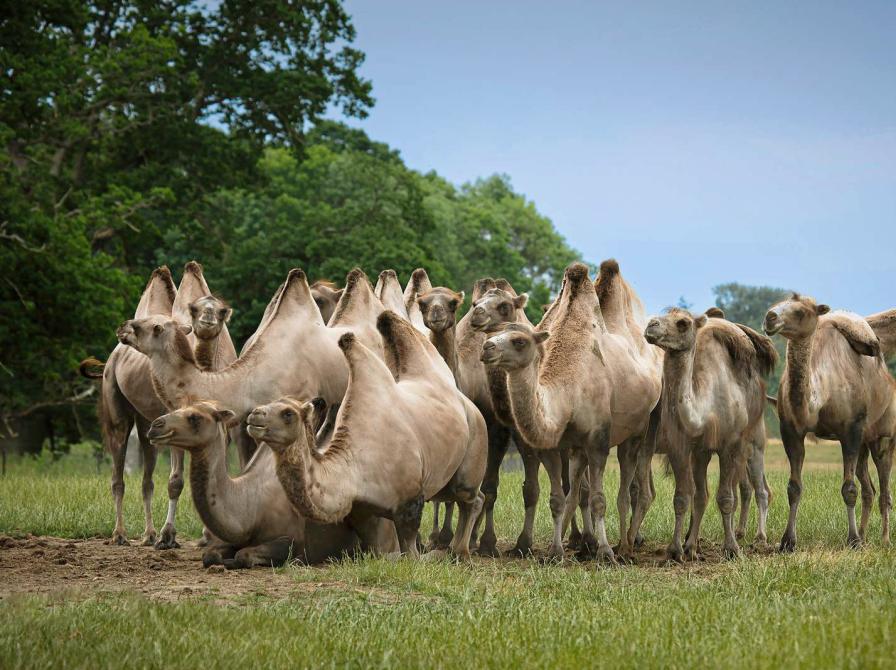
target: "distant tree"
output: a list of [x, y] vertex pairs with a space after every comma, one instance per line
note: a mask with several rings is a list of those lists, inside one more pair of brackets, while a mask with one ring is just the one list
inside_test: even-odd
[[776, 287], [742, 285], [738, 283], [729, 283], [716, 286], [712, 290], [715, 296], [715, 302], [725, 313], [727, 319], [750, 326], [755, 329], [761, 329], [764, 318], [769, 307], [788, 295], [790, 291]]

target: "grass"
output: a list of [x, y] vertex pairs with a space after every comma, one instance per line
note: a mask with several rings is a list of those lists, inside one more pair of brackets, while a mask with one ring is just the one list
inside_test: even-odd
[[[156, 603], [126, 590], [117, 594], [67, 593], [42, 597], [19, 597], [0, 601], [0, 667], [182, 667], [240, 665], [307, 667], [517, 666], [522, 667], [615, 665], [646, 667], [892, 667], [896, 642], [893, 609], [896, 598], [896, 552], [879, 547], [879, 517], [875, 508], [869, 533], [870, 547], [858, 552], [843, 548], [846, 528], [835, 445], [810, 445], [799, 529], [800, 551], [792, 555], [755, 556], [719, 565], [604, 568], [588, 562], [546, 566], [535, 560], [479, 560], [472, 564], [393, 562], [369, 558], [317, 568], [289, 567], [278, 571], [297, 586], [299, 595], [274, 597], [262, 594], [242, 597], [223, 606], [202, 597], [174, 603]], [[15, 461], [0, 485], [0, 533], [85, 537], [111, 534], [112, 509], [107, 472], [97, 476], [93, 462], [73, 454], [70, 461]], [[786, 519], [786, 459], [774, 442], [768, 449], [769, 479], [775, 493], [769, 523], [773, 542], [779, 537]], [[505, 473], [496, 515], [503, 540], [512, 541], [521, 524], [520, 473]], [[671, 482], [657, 472], [658, 497], [644, 528], [649, 541], [665, 543], [671, 528]], [[138, 476], [127, 479], [127, 523], [132, 538], [143, 529]], [[197, 538], [201, 528], [186, 493], [178, 514], [179, 533]], [[551, 529], [544, 494], [536, 526], [537, 542], [546, 546]], [[711, 506], [703, 535], [712, 542], [722, 539], [718, 514]], [[167, 463], [157, 469], [157, 514], [163, 518]], [[607, 490], [613, 499], [618, 481], [615, 469], [608, 471]], [[610, 536], [616, 538], [616, 519], [609, 515]]]

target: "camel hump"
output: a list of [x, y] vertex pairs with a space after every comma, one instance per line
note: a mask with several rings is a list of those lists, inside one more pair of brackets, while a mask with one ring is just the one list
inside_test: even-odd
[[715, 306], [711, 306], [704, 312], [705, 316], [711, 318], [715, 318], [724, 319], [725, 315], [724, 311], [720, 308]]
[[896, 308], [895, 308], [866, 317], [866, 320], [876, 335], [880, 343], [882, 353], [887, 357], [896, 355]]
[[388, 269], [381, 272], [378, 278], [374, 293], [377, 298], [381, 301], [386, 308], [395, 311], [403, 316], [407, 314], [407, 309], [405, 305], [405, 299], [398, 278], [397, 274], [393, 269]]
[[706, 325], [701, 331], [708, 333], [725, 348], [735, 368], [744, 371], [750, 370], [757, 361], [757, 352], [749, 337], [743, 330], [727, 321], [722, 321]]
[[354, 333], [346, 332], [338, 339], [338, 345], [343, 353], [349, 368], [349, 389], [346, 393], [346, 399], [343, 403], [344, 406], [350, 400], [349, 395], [353, 388], [361, 388], [381, 390], [387, 386], [394, 385], [395, 381], [392, 373], [380, 359], [358, 339]]
[[478, 300], [490, 290], [496, 288], [496, 281], [490, 277], [488, 277], [479, 279], [474, 282], [472, 293], [472, 299], [474, 302]]
[[377, 317], [377, 328], [383, 340], [386, 363], [388, 367], [397, 380], [410, 376], [428, 375], [431, 371], [432, 363], [428, 353], [421, 340], [420, 334], [409, 322], [390, 310], [386, 310]]
[[184, 272], [196, 275], [203, 278], [203, 266], [199, 262], [195, 260], [191, 260], [185, 264]]
[[349, 326], [370, 323], [383, 309], [382, 304], [377, 298], [366, 274], [359, 268], [355, 268], [347, 274], [344, 289], [330, 321], [330, 326]]
[[495, 288], [506, 292], [510, 294], [511, 296], [516, 297], [517, 293], [513, 287], [507, 279], [503, 278], [499, 278], [495, 280]]
[[88, 357], [79, 363], [79, 373], [84, 377], [90, 379], [101, 379], [103, 376], [103, 370], [105, 365], [106, 364], [94, 357]]
[[140, 299], [134, 318], [144, 318], [152, 315], [159, 314], [170, 316], [176, 299], [177, 291], [169, 268], [163, 265], [153, 271]]
[[611, 258], [605, 260], [600, 264], [599, 271], [599, 275], [607, 278], [608, 279], [620, 273], [619, 263], [615, 259]]
[[210, 295], [211, 291], [204, 277], [203, 268], [197, 261], [193, 260], [185, 265], [183, 274], [172, 309], [172, 316], [179, 321], [190, 324], [191, 318], [189, 311], [189, 304], [205, 296]]
[[844, 312], [834, 312], [823, 319], [841, 334], [847, 341], [852, 349], [857, 353], [864, 356], [877, 357], [881, 354], [881, 345], [876, 334], [869, 324], [860, 317]]
[[736, 324], [739, 329], [748, 337], [755, 351], [760, 373], [764, 376], [768, 376], [774, 369], [778, 361], [778, 354], [771, 339], [766, 336], [743, 324]]

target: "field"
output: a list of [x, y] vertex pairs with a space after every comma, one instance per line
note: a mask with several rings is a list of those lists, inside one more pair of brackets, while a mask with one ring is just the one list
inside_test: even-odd
[[[892, 667], [896, 643], [896, 552], [881, 548], [879, 514], [874, 509], [866, 549], [845, 549], [845, 513], [840, 496], [839, 448], [825, 443], [809, 446], [799, 530], [800, 550], [781, 556], [769, 548], [747, 547], [744, 559], [722, 563], [714, 550], [721, 539], [720, 519], [712, 503], [702, 532], [708, 560], [684, 566], [666, 565], [659, 554], [671, 531], [671, 482], [655, 466], [658, 498], [645, 523], [646, 544], [636, 566], [606, 567], [571, 559], [559, 566], [540, 559], [475, 559], [471, 565], [367, 558], [319, 567], [292, 567], [223, 573], [204, 571], [193, 543], [202, 529], [185, 490], [177, 524], [184, 548], [166, 553], [142, 547], [111, 547], [102, 540], [111, 534], [112, 510], [107, 467], [99, 475], [86, 447], [60, 460], [13, 460], [0, 485], [0, 667], [193, 667], [202, 666], [377, 667], [453, 666], [586, 667], [599, 664], [646, 667]], [[786, 519], [786, 460], [779, 444], [770, 444], [768, 454], [769, 479], [774, 492], [769, 524], [772, 542], [778, 540]], [[521, 524], [520, 473], [504, 474], [497, 512], [498, 531], [508, 549]], [[127, 479], [127, 522], [132, 541], [143, 530], [138, 476]], [[156, 526], [164, 518], [166, 463], [157, 468]], [[536, 527], [540, 549], [546, 547], [551, 527], [544, 494]], [[608, 492], [615, 498], [616, 470], [608, 469]], [[609, 515], [610, 537], [617, 537], [615, 514]]]

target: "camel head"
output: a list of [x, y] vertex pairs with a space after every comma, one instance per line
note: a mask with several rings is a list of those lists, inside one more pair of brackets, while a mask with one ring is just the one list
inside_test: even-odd
[[515, 311], [526, 306], [528, 299], [528, 295], [524, 293], [517, 296], [502, 288], [491, 288], [473, 303], [473, 307], [470, 317], [470, 325], [475, 330], [483, 332], [493, 332], [500, 330], [502, 326], [515, 320]]
[[192, 326], [179, 323], [168, 316], [155, 315], [146, 318], [129, 320], [124, 322], [117, 332], [117, 337], [120, 342], [133, 348], [147, 356], [174, 356], [195, 364], [195, 358], [189, 341], [186, 336], [192, 331]]
[[332, 282], [325, 280], [317, 280], [311, 286], [311, 294], [321, 313], [324, 324], [328, 323], [344, 290], [338, 288]]
[[548, 331], [538, 331], [526, 324], [509, 323], [505, 325], [503, 330], [491, 336], [484, 342], [480, 360], [487, 366], [508, 370], [521, 369], [530, 365], [537, 359], [540, 346], [549, 336]]
[[818, 317], [829, 312], [830, 306], [823, 304], [817, 304], [813, 298], [793, 293], [791, 297], [785, 299], [772, 306], [766, 314], [764, 322], [764, 331], [770, 336], [779, 334], [788, 339], [803, 339], [812, 335], [817, 327]]
[[445, 287], [437, 287], [417, 296], [417, 303], [420, 308], [424, 323], [431, 331], [442, 332], [447, 330], [455, 325], [457, 310], [463, 302], [465, 296], [464, 292], [457, 293]]
[[649, 343], [657, 346], [667, 351], [687, 351], [692, 349], [696, 346], [697, 331], [707, 324], [707, 316], [703, 314], [696, 316], [683, 309], [673, 308], [663, 315], [652, 317], [649, 321], [644, 334], [645, 338]]
[[166, 414], [153, 421], [146, 436], [156, 448], [165, 447], [174, 447], [192, 451], [200, 451], [226, 437], [227, 429], [235, 424], [235, 414], [231, 410], [220, 408], [213, 402], [203, 401]]
[[189, 304], [189, 310], [193, 331], [197, 338], [204, 340], [211, 340], [217, 338], [232, 315], [232, 308], [213, 295], [207, 295]]
[[251, 412], [247, 419], [247, 432], [258, 442], [267, 444], [274, 452], [281, 453], [302, 437], [313, 446], [316, 424], [326, 410], [326, 403], [320, 398], [306, 402], [290, 397], [285, 397], [277, 401], [258, 407]]

